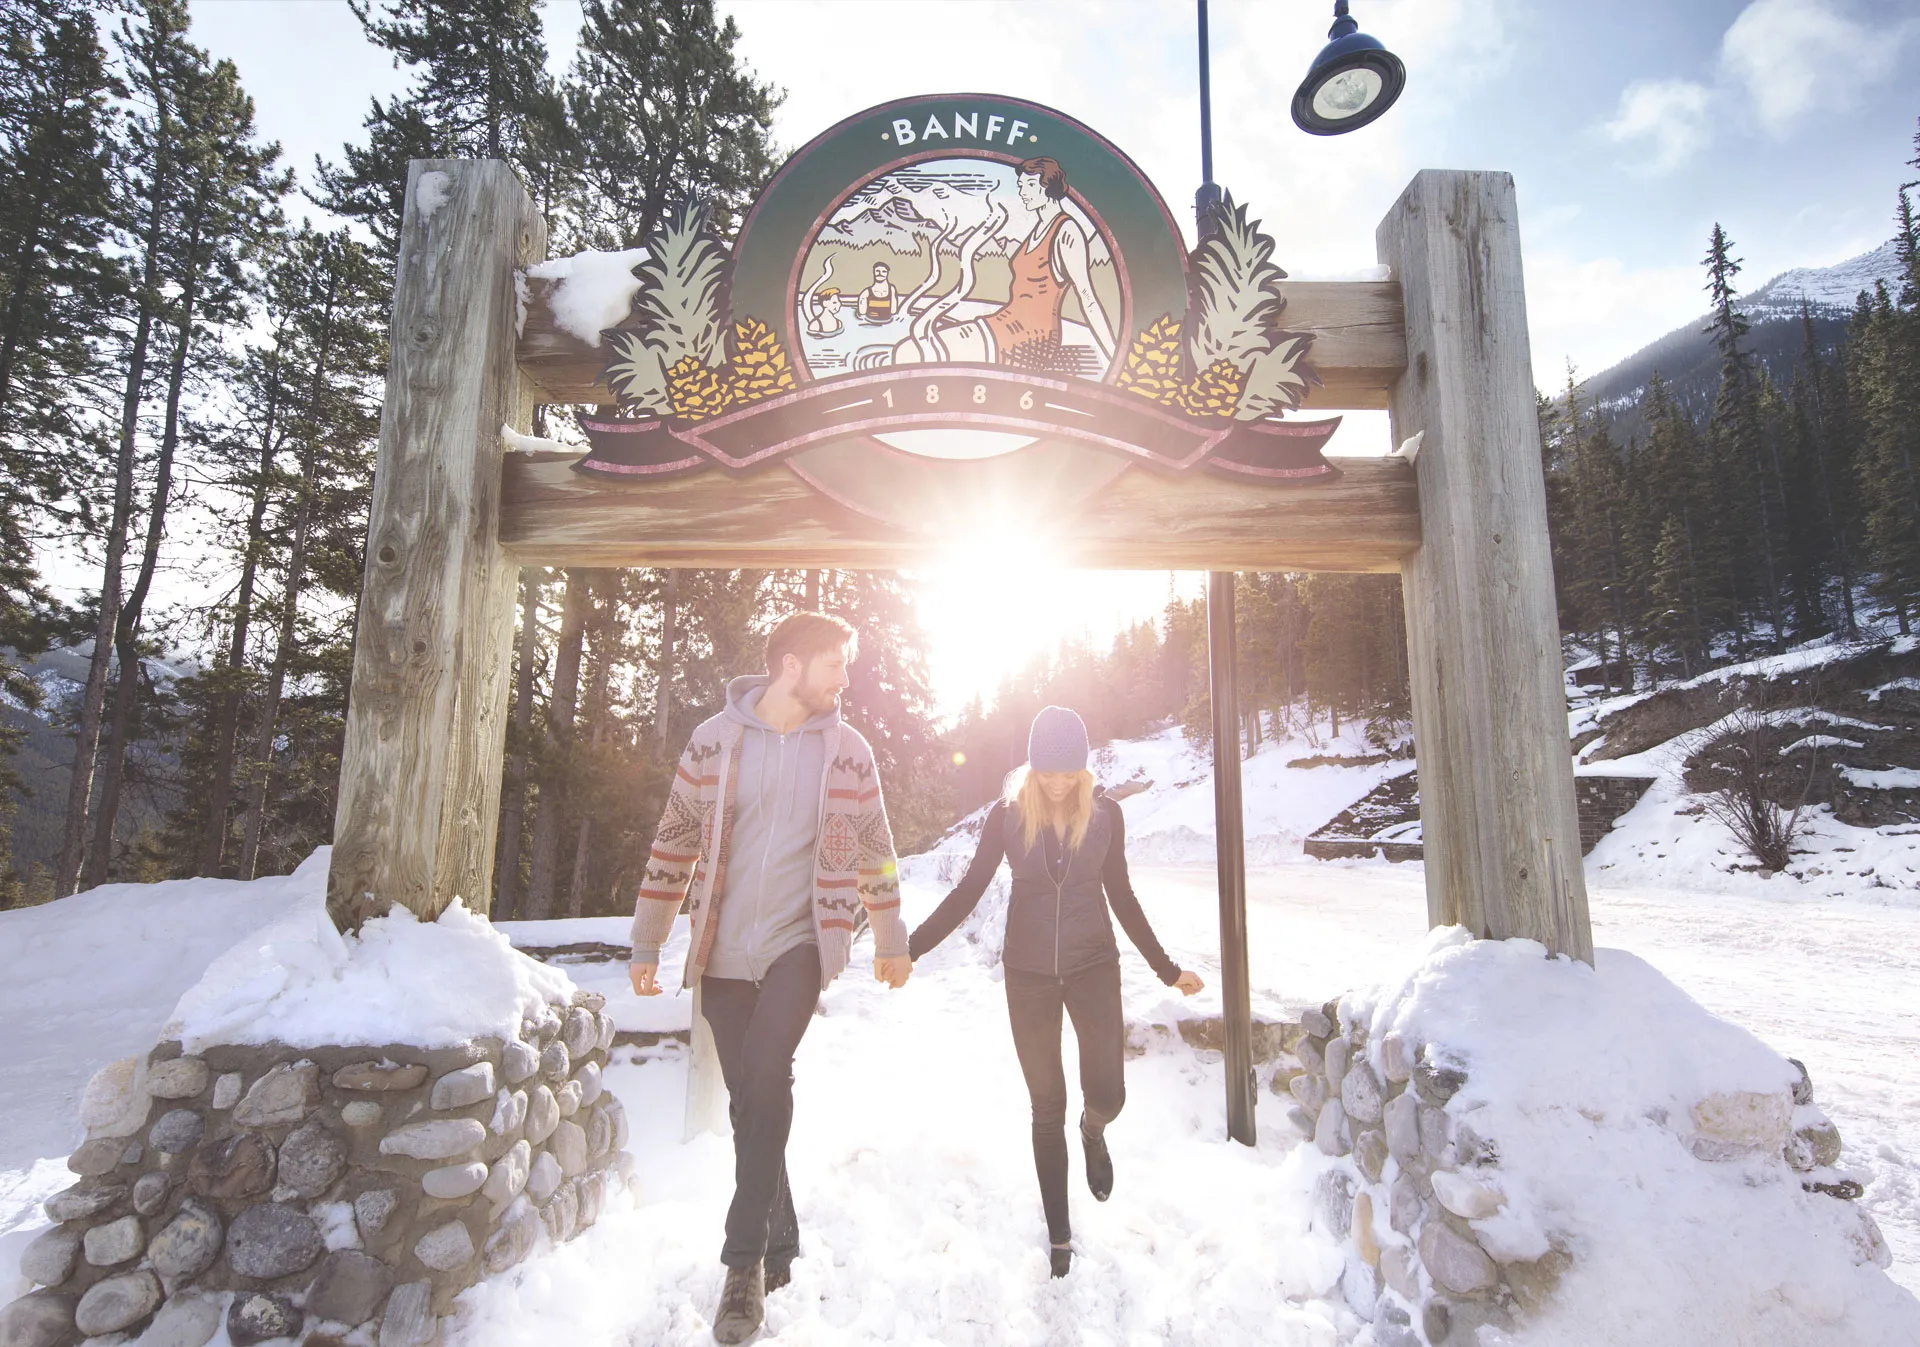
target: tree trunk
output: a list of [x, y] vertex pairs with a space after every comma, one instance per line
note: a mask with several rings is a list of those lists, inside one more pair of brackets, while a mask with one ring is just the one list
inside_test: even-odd
[[63, 831], [62, 847], [53, 884], [56, 897], [75, 892], [85, 852], [87, 823], [106, 692], [121, 601], [122, 572], [131, 517], [135, 439], [153, 318], [143, 299], [129, 356], [116, 465], [114, 504], [107, 536], [101, 590], [88, 671], [77, 727]]
[[255, 878], [270, 778], [273, 749], [277, 733], [277, 715], [297, 637], [298, 602], [303, 585], [305, 561], [309, 541], [316, 484], [318, 450], [310, 441], [303, 452], [300, 504], [287, 565], [276, 648], [263, 698], [249, 759], [250, 766], [238, 878]]
[[136, 437], [160, 277], [162, 236], [172, 190], [173, 149], [171, 108], [165, 97], [156, 98], [153, 171], [146, 203], [147, 217], [142, 235], [141, 275], [133, 340], [129, 348], [117, 449], [114, 501], [102, 571], [102, 586], [88, 674], [78, 722], [60, 857], [54, 883], [55, 896], [66, 896], [76, 889], [87, 846], [87, 824], [109, 673], [122, 596], [122, 572], [131, 518]]
[[240, 681], [245, 664], [258, 571], [265, 543], [264, 523], [269, 494], [268, 481], [274, 461], [278, 419], [280, 385], [277, 349], [273, 357], [269, 397], [247, 529], [247, 544], [237, 590], [225, 668], [229, 683], [221, 692], [215, 719], [212, 777], [208, 786], [207, 820], [202, 839], [199, 873], [209, 876], [220, 875], [226, 846], [229, 840], [228, 813], [231, 803], [242, 696]]
[[[601, 634], [594, 644], [595, 654], [594, 673], [587, 703], [589, 717], [592, 727], [590, 743], [597, 749], [605, 743], [609, 717], [608, 686], [612, 660], [605, 629], [609, 613], [596, 613]], [[577, 919], [583, 915], [585, 894], [591, 871], [591, 817], [583, 812], [578, 822], [566, 915]]]
[[190, 267], [179, 301], [179, 322], [170, 365], [161, 444], [156, 463], [140, 568], [135, 582], [119, 612], [114, 635], [119, 676], [115, 684], [113, 706], [102, 763], [101, 797], [92, 845], [88, 854], [85, 881], [87, 888], [106, 882], [112, 861], [113, 837], [138, 705], [140, 659], [138, 647], [141, 620], [154, 577], [169, 504], [173, 461], [179, 438], [180, 405], [191, 354], [200, 278], [199, 263], [206, 209], [204, 189], [194, 199], [186, 256]]
[[808, 611], [821, 612], [822, 596], [822, 572], [816, 568], [806, 571], [805, 582], [805, 606]]
[[516, 750], [508, 763], [501, 816], [496, 877], [496, 897], [491, 909], [495, 920], [513, 920], [519, 887], [519, 867], [527, 782], [528, 750], [535, 677], [539, 613], [537, 572], [532, 568], [521, 569], [521, 625], [512, 730]]
[[674, 663], [676, 654], [680, 571], [670, 568], [666, 573], [663, 595], [662, 631], [657, 668], [657, 684], [654, 728], [663, 758], [672, 752], [671, 727], [674, 707], [673, 694]]
[[552, 916], [555, 897], [566, 780], [570, 767], [570, 750], [577, 701], [583, 638], [591, 604], [589, 572], [569, 567], [548, 714], [548, 749], [540, 786], [539, 807], [533, 830], [525, 918], [540, 921]]

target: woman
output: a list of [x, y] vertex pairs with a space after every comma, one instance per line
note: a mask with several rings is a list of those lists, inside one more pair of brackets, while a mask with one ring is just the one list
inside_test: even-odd
[[1088, 768], [1089, 740], [1082, 720], [1070, 709], [1050, 706], [1039, 712], [1030, 731], [1028, 765], [1009, 778], [1008, 795], [988, 812], [973, 862], [959, 884], [910, 938], [909, 953], [916, 960], [939, 944], [974, 908], [1004, 858], [1013, 873], [1002, 959], [1015, 1047], [1031, 1097], [1033, 1147], [1051, 1248], [1052, 1275], [1066, 1276], [1071, 1260], [1067, 1194], [1066, 1089], [1062, 1059], [1062, 1011], [1071, 1017], [1078, 1042], [1083, 1109], [1080, 1122], [1089, 1189], [1102, 1202], [1112, 1190], [1113, 1168], [1103, 1129], [1123, 1108], [1124, 1025], [1121, 1005], [1119, 956], [1108, 908], [1161, 980], [1189, 996], [1203, 988], [1200, 977], [1173, 964], [1158, 943], [1132, 890], [1124, 853], [1124, 821], [1118, 804], [1098, 792]]
[[1043, 157], [1019, 163], [1014, 174], [1020, 203], [1034, 215], [1030, 232], [1015, 245], [1009, 258], [1011, 285], [1007, 303], [978, 318], [954, 323], [949, 314], [973, 290], [975, 261], [981, 246], [1005, 224], [1005, 211], [999, 207], [960, 244], [961, 277], [955, 287], [914, 320], [911, 337], [895, 346], [892, 364], [946, 361], [992, 363], [1048, 369], [1062, 364], [1063, 306], [1069, 289], [1078, 298], [1103, 367], [1111, 364], [1115, 355], [1114, 337], [1091, 283], [1090, 239], [1077, 221], [1065, 211], [1066, 173], [1058, 161]]

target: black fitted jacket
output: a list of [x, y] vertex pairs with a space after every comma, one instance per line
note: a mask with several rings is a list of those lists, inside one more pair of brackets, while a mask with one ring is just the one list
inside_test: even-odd
[[1117, 801], [1098, 796], [1083, 844], [1073, 852], [1052, 828], [1043, 829], [1032, 848], [1026, 848], [1018, 814], [1003, 801], [994, 805], [985, 819], [975, 856], [960, 882], [910, 938], [909, 951], [915, 960], [939, 944], [973, 911], [1004, 858], [1011, 865], [1012, 881], [1002, 962], [1011, 970], [1064, 977], [1119, 958], [1109, 908], [1161, 981], [1173, 985], [1181, 971], [1159, 944], [1131, 886], [1124, 849], [1124, 819]]

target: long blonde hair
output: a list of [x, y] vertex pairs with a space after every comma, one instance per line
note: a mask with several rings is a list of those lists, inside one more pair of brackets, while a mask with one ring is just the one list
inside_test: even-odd
[[1092, 771], [1083, 769], [1076, 774], [1076, 789], [1057, 806], [1047, 794], [1030, 764], [1024, 764], [1008, 776], [1004, 798], [1015, 810], [1021, 822], [1026, 849], [1032, 849], [1043, 828], [1050, 826], [1068, 836], [1072, 850], [1077, 850], [1083, 843], [1093, 815], [1095, 779]]

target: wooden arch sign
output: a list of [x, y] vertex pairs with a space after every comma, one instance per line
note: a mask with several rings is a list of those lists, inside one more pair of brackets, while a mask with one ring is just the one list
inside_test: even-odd
[[[1375, 231], [1390, 281], [1306, 284], [1285, 278], [1256, 224], [1236, 208], [1217, 238], [1188, 256], [1159, 196], [1118, 149], [1062, 114], [1008, 97], [961, 95], [903, 100], [848, 119], [799, 152], [768, 185], [729, 251], [690, 207], [655, 239], [632, 314], [591, 341], [568, 332], [553, 313], [553, 283], [525, 275], [546, 253], [540, 215], [499, 161], [414, 161], [400, 242], [389, 370], [329, 882], [329, 911], [345, 930], [397, 902], [430, 917], [458, 896], [485, 907], [497, 825], [518, 566], [900, 567], [926, 563], [970, 527], [1041, 527], [1068, 562], [1100, 567], [1397, 571], [1403, 576], [1431, 919], [1592, 959], [1571, 772], [1512, 179], [1505, 174], [1422, 171]], [[534, 402], [585, 407], [591, 456], [503, 453], [502, 426], [526, 430]], [[1323, 454], [1338, 409], [1386, 407], [1408, 454], [1367, 458]]]

